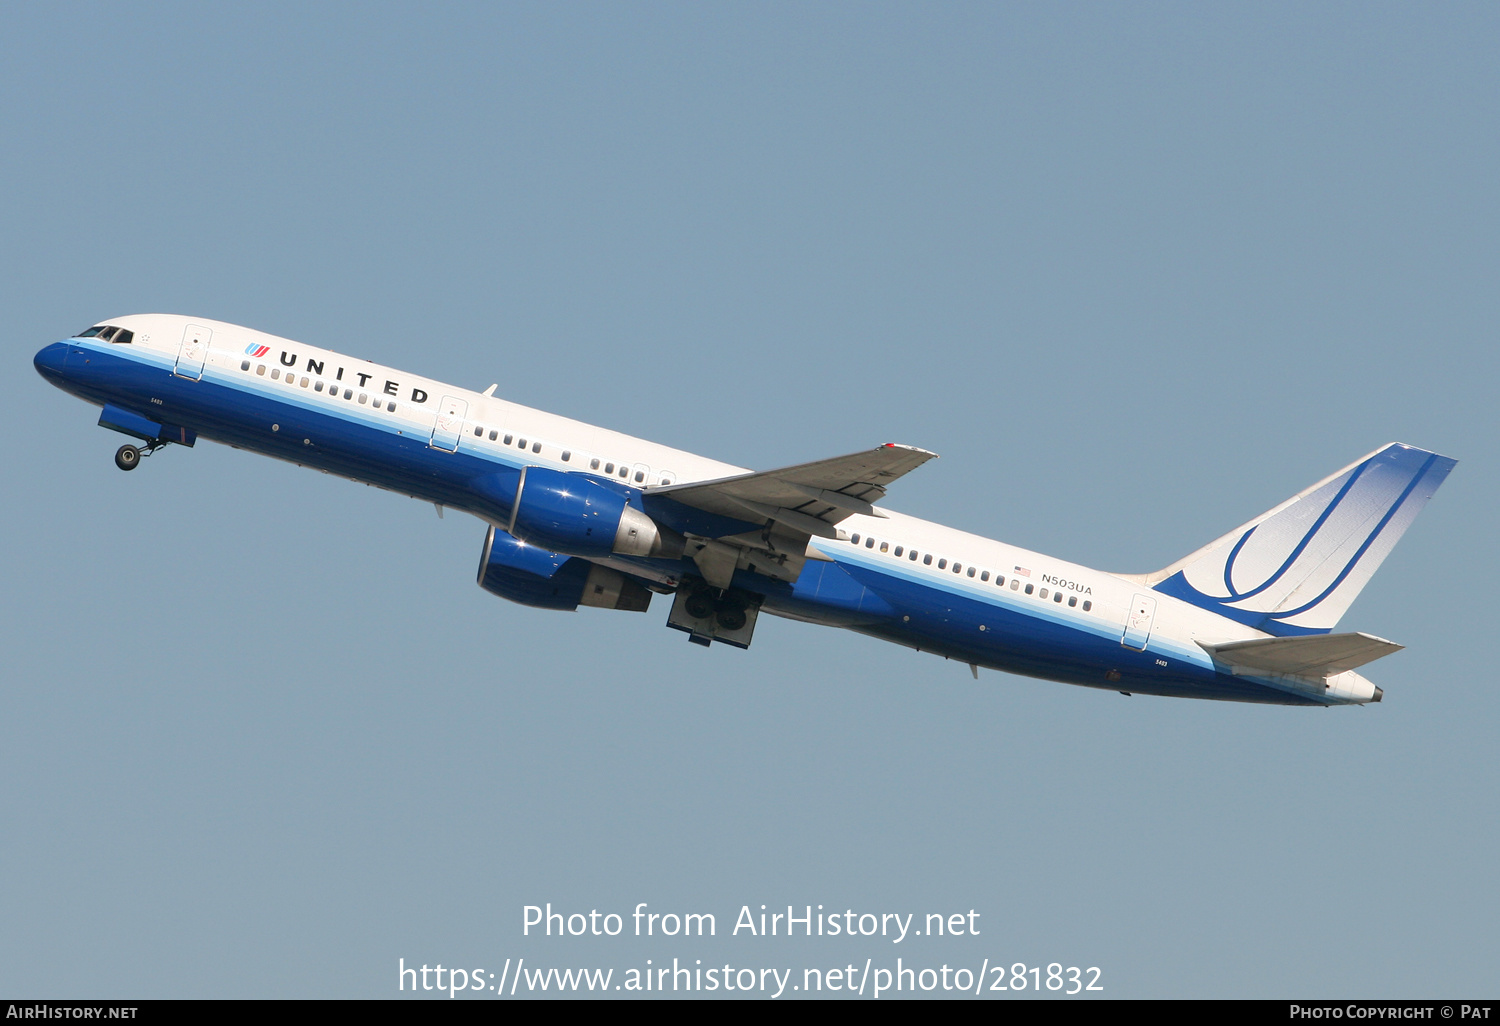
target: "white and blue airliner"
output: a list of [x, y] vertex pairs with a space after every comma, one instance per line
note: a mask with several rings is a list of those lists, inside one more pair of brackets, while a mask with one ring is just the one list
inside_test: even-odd
[[490, 388], [476, 392], [235, 325], [199, 318], [154, 314], [117, 317], [40, 350], [33, 363], [47, 381], [102, 408], [99, 424], [138, 440], [117, 450], [115, 464], [126, 471], [166, 445], [192, 446], [199, 437], [320, 469], [471, 514], [488, 524], [477, 577], [482, 588], [511, 601], [559, 611], [585, 606], [645, 612], [654, 594], [672, 596], [667, 623], [697, 643], [748, 647], [760, 612], [858, 632], [981, 667], [1124, 693], [1316, 706], [1378, 703], [1383, 693], [1355, 669], [1402, 646], [1367, 634], [1330, 632], [1456, 461], [1403, 443], [1385, 445], [1156, 573], [1109, 574], [881, 508], [891, 483], [935, 456], [929, 451], [898, 444], [758, 473], [506, 401]]

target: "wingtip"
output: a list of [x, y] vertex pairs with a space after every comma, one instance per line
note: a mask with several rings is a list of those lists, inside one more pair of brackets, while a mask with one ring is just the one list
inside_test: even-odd
[[940, 458], [937, 453], [914, 446], [905, 444], [888, 442], [883, 444], [880, 448], [892, 448], [899, 449], [923, 455], [929, 458]]

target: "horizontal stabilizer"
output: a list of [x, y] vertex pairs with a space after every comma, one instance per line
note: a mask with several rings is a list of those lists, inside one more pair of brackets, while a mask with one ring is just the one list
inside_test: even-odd
[[1216, 659], [1234, 666], [1277, 674], [1290, 674], [1307, 677], [1326, 677], [1350, 670], [1402, 649], [1401, 645], [1363, 633], [1347, 633], [1270, 638], [1213, 645], [1201, 642], [1201, 646]]

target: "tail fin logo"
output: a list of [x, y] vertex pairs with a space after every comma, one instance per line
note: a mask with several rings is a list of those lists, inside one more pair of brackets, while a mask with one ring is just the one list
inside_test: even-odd
[[1277, 635], [1329, 632], [1455, 464], [1455, 460], [1409, 446], [1393, 444], [1358, 461], [1164, 571], [1156, 589]]

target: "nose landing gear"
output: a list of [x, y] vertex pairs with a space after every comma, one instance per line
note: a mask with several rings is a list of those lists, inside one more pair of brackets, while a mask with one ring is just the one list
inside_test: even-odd
[[121, 446], [117, 451], [114, 457], [115, 464], [121, 471], [129, 471], [135, 469], [143, 457], [151, 455], [154, 451], [167, 445], [166, 441], [156, 440], [141, 448], [128, 444]]

